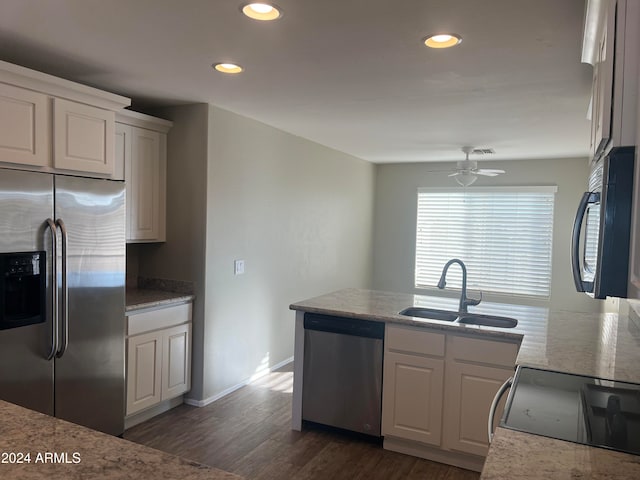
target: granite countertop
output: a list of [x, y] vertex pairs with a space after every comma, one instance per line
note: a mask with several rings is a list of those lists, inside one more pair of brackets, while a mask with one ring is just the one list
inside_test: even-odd
[[[193, 462], [156, 450], [17, 406], [0, 400], [0, 478], [9, 478], [13, 480], [49, 480], [59, 478], [70, 480], [87, 480], [144, 479], [165, 480], [240, 480], [239, 476]], [[8, 454], [30, 453], [31, 463], [15, 463], [15, 457]], [[53, 453], [57, 454], [57, 463], [52, 462]]]
[[[352, 288], [338, 291], [292, 304], [289, 309], [308, 312], [340, 316], [350, 318], [358, 318], [409, 325], [427, 327], [434, 329], [454, 331], [459, 332], [465, 330], [486, 336], [510, 338], [518, 341], [522, 339], [523, 333], [521, 328], [509, 329], [498, 329], [484, 326], [463, 324], [399, 315], [398, 312], [408, 307], [417, 306], [428, 307], [447, 310], [458, 310], [458, 298], [437, 297], [357, 289]], [[513, 316], [521, 307], [515, 306], [505, 311], [505, 305], [487, 302], [483, 302], [478, 307], [474, 307], [472, 311], [478, 313], [498, 314], [506, 316]], [[528, 310], [531, 307], [522, 307]]]
[[640, 478], [640, 456], [613, 451], [501, 428], [497, 428], [490, 450], [481, 475], [481, 480], [576, 480], [580, 479], [633, 480]]
[[156, 289], [134, 288], [127, 288], [126, 292], [125, 311], [128, 312], [146, 308], [162, 306], [169, 306], [173, 304], [177, 304], [195, 300], [193, 295]]
[[[401, 316], [397, 312], [411, 306], [457, 310], [457, 299], [354, 289], [346, 289], [293, 304], [289, 307], [294, 310], [412, 325], [458, 333], [465, 333], [512, 340], [521, 342], [516, 364], [635, 383], [640, 383], [640, 326], [628, 317], [610, 314], [551, 311], [545, 308], [482, 302], [479, 306], [470, 308], [472, 312], [510, 316], [518, 319], [517, 328], [504, 329], [459, 324]], [[603, 479], [640, 479], [640, 456], [636, 456], [515, 431], [498, 427], [481, 476], [481, 480], [508, 479], [576, 479], [580, 478]]]

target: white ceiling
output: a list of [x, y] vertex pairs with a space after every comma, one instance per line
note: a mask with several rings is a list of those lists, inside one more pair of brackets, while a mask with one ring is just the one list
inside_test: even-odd
[[[257, 22], [240, 14], [240, 0], [0, 0], [0, 59], [132, 97], [137, 107], [197, 102], [207, 102], [375, 163], [460, 160], [462, 145], [496, 149], [490, 159], [525, 159], [587, 156], [590, 126], [586, 119], [592, 67], [579, 63], [585, 0], [277, 0], [285, 16], [276, 22]], [[464, 37], [461, 45], [449, 50], [428, 50], [420, 41], [426, 34], [444, 31], [456, 32]], [[211, 63], [230, 60], [246, 67], [244, 74], [230, 77], [214, 72]]]

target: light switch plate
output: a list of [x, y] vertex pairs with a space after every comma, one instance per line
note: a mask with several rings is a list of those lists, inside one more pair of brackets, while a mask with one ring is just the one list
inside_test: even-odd
[[244, 260], [234, 260], [234, 275], [239, 275], [244, 274], [244, 266], [245, 268]]

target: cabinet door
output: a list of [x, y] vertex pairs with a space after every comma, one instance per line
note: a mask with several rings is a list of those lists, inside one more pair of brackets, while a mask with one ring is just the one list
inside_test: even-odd
[[[486, 456], [488, 449], [487, 424], [490, 406], [495, 395], [506, 379], [513, 375], [512, 369], [494, 367], [455, 361], [447, 362], [447, 375], [445, 389], [446, 402], [444, 419], [447, 426], [444, 433], [444, 448], [455, 450], [482, 456]], [[501, 417], [504, 406], [505, 396], [503, 396], [502, 402], [496, 412], [496, 420]]]
[[115, 112], [61, 99], [54, 98], [54, 151], [53, 166], [57, 168], [108, 175], [113, 175], [114, 165]]
[[49, 98], [43, 94], [4, 84], [0, 84], [0, 161], [26, 165], [41, 166], [49, 166], [50, 158], [50, 125], [48, 112]]
[[186, 392], [190, 389], [191, 345], [191, 324], [181, 325], [165, 330], [163, 335], [162, 400], [173, 398]]
[[166, 135], [157, 132], [136, 127], [131, 127], [131, 154], [130, 161], [125, 164], [125, 175], [127, 186], [127, 195], [130, 205], [128, 222], [129, 226], [127, 239], [135, 241], [164, 241], [164, 212], [165, 208], [164, 199], [166, 160], [164, 149]]
[[[115, 123], [115, 141], [114, 146], [115, 150], [114, 163], [114, 173], [112, 178], [115, 180], [125, 180], [125, 165], [130, 162], [131, 154], [131, 127], [125, 124]], [[127, 209], [127, 219], [129, 217], [129, 213]], [[129, 202], [127, 202], [127, 208], [129, 207]]]
[[162, 346], [163, 340], [162, 332], [154, 332], [145, 334], [129, 337], [127, 352], [127, 405], [126, 414], [129, 415], [146, 408], [153, 406], [161, 401]]
[[614, 54], [615, 20], [615, 2], [607, 2], [602, 20], [602, 32], [598, 44], [598, 56], [597, 63], [594, 67], [594, 74], [592, 108], [592, 147], [594, 156], [603, 152], [611, 137], [613, 86]]
[[442, 399], [444, 364], [444, 360], [404, 354], [393, 352], [386, 352], [384, 362], [383, 408], [382, 428], [383, 434], [421, 442], [428, 444], [439, 446], [441, 442], [442, 416]]

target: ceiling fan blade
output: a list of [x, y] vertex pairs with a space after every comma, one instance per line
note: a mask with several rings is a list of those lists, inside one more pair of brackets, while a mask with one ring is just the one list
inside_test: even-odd
[[453, 173], [452, 173], [447, 176], [449, 177], [454, 177], [461, 174], [463, 172], [458, 171]]
[[496, 176], [500, 174], [504, 174], [505, 172], [504, 170], [492, 169], [480, 169], [475, 172], [475, 173], [479, 175], [490, 176]]

